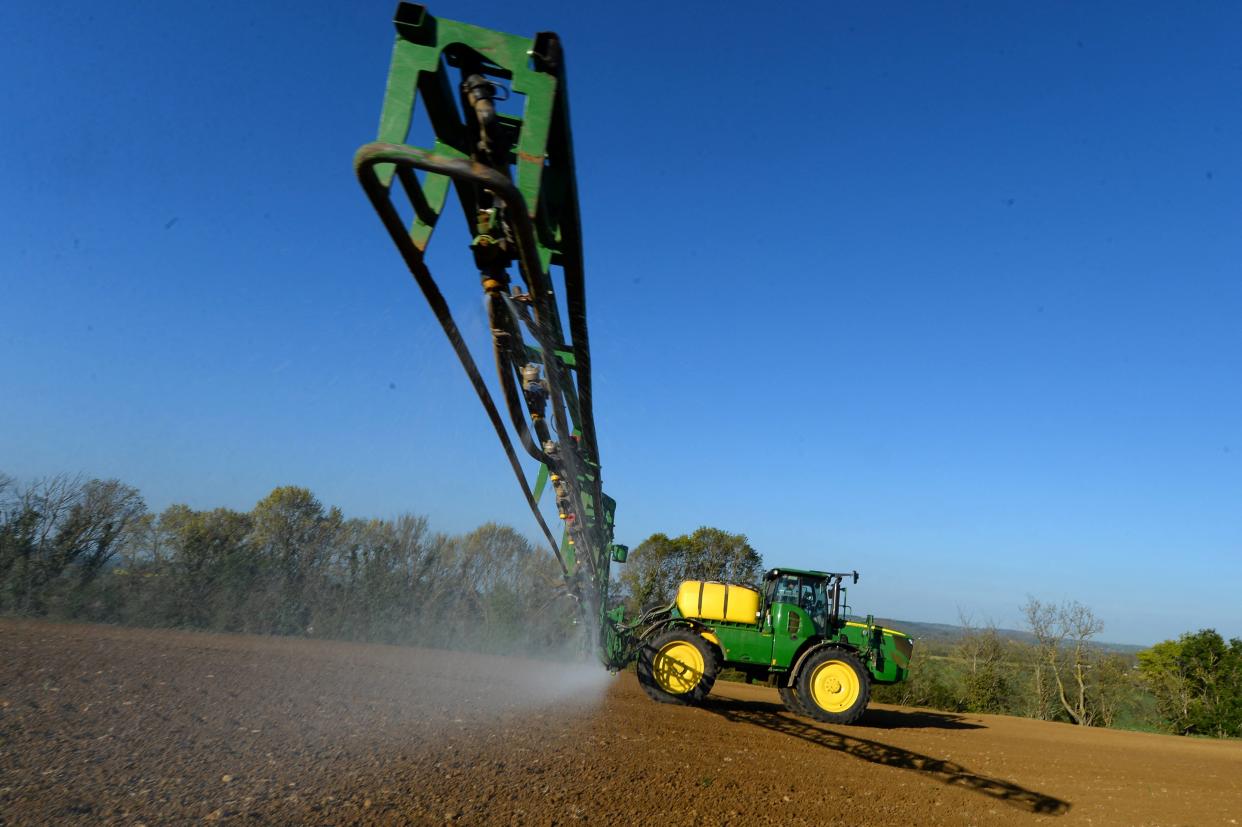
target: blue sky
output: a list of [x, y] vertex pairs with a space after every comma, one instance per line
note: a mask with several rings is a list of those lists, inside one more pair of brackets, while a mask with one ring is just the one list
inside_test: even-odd
[[[429, 6], [433, 14], [518, 33], [556, 29], [566, 44], [586, 246], [598, 421], [606, 487], [618, 501], [618, 541], [712, 525], [747, 534], [770, 564], [860, 569], [856, 610], [948, 623], [961, 614], [1016, 627], [1024, 597], [1082, 600], [1107, 622], [1106, 639], [1142, 644], [1204, 626], [1242, 636], [1242, 233], [1242, 62], [1236, 48], [1242, 12], [1235, 4], [665, 4], [460, 2]], [[392, 40], [391, 2], [328, 4], [121, 4], [116, 8], [10, 3], [0, 10], [0, 250], [0, 469], [24, 479], [61, 471], [118, 477], [141, 488], [150, 504], [248, 507], [277, 484], [302, 484], [354, 516], [421, 512], [450, 532], [494, 518], [537, 532], [463, 373], [351, 175], [352, 151], [374, 137]], [[440, 227], [430, 260], [480, 360], [489, 346], [463, 225]]]

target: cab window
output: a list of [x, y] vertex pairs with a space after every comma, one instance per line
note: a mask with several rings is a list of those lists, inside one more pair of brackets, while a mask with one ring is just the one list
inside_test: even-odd
[[783, 575], [776, 580], [772, 596], [772, 603], [780, 602], [798, 605], [800, 594], [800, 578], [795, 575]]

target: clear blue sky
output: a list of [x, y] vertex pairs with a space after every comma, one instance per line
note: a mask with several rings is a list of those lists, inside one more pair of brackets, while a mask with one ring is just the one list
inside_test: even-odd
[[[1204, 626], [1242, 636], [1242, 56], [1242, 6], [1221, 4], [521, 4], [490, 1], [431, 4], [433, 14], [520, 33], [557, 29], [566, 43], [583, 212], [604, 481], [619, 502], [618, 540], [635, 544], [652, 532], [683, 533], [705, 523], [747, 534], [769, 563], [861, 570], [854, 608], [909, 619], [954, 622], [959, 612], [1014, 627], [1025, 595], [1087, 602], [1107, 623], [1105, 639], [1142, 644]], [[537, 532], [464, 375], [352, 177], [352, 151], [374, 137], [390, 51], [392, 1], [345, 3], [92, 4], [4, 3], [0, 22], [0, 468], [22, 479], [62, 471], [120, 478], [140, 488], [154, 509], [173, 503], [248, 508], [276, 484], [302, 484], [353, 516], [424, 512], [440, 530], [459, 531], [494, 518]], [[480, 358], [488, 342], [462, 225], [440, 227], [431, 259]]]

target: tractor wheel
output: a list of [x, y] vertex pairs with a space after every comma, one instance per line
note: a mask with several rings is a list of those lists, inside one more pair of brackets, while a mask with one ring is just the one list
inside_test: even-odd
[[778, 687], [780, 698], [787, 710], [796, 714], [803, 715], [809, 714], [806, 710], [797, 694], [796, 690], [793, 686], [783, 687]]
[[807, 660], [796, 679], [796, 693], [804, 712], [811, 717], [824, 722], [840, 724], [852, 724], [861, 717], [869, 701], [870, 675], [854, 653], [844, 649], [832, 647], [816, 651]]
[[640, 651], [637, 664], [638, 679], [647, 695], [657, 702], [677, 704], [699, 703], [709, 694], [720, 668], [719, 658], [714, 648], [698, 634], [691, 630], [680, 628], [664, 632], [644, 643]]

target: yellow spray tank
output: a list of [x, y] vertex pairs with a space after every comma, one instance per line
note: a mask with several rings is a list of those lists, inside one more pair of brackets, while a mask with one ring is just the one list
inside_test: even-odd
[[676, 604], [681, 616], [689, 618], [751, 624], [757, 624], [759, 620], [760, 595], [758, 591], [744, 586], [719, 582], [691, 580], [682, 582], [678, 590]]

